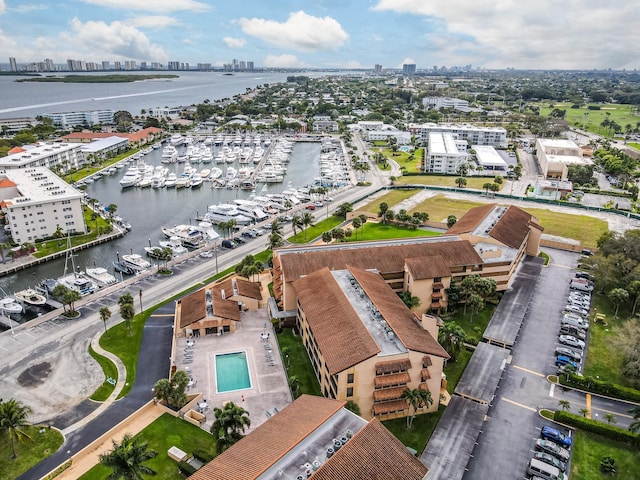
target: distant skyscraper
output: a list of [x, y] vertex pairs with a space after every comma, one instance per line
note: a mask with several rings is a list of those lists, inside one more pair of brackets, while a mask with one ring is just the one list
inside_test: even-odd
[[374, 73], [378, 75], [382, 73], [382, 70], [383, 68], [381, 64], [376, 64], [374, 67]]
[[17, 65], [16, 60], [14, 57], [10, 57], [9, 59], [10, 67], [10, 71], [13, 72], [17, 72]]
[[106, 71], [110, 70], [110, 62], [108, 61], [102, 61], [102, 70]]
[[416, 64], [403, 64], [403, 75], [411, 76], [415, 74], [416, 70]]
[[252, 61], [247, 61], [247, 70], [252, 71], [254, 70], [254, 62]]
[[114, 61], [114, 69], [116, 70], [120, 70], [122, 69], [121, 62], [119, 61]]
[[143, 70], [147, 70], [147, 63], [146, 61], [142, 61], [140, 65], [140, 69]]

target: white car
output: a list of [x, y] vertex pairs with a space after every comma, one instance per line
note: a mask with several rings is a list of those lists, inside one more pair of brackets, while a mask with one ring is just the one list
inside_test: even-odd
[[561, 325], [574, 325], [584, 330], [589, 330], [589, 323], [583, 319], [579, 317], [575, 319], [576, 316], [572, 314], [566, 314], [561, 321]]
[[580, 315], [584, 317], [588, 316], [589, 314], [588, 310], [585, 309], [574, 305], [566, 305], [563, 311], [566, 313], [574, 313]]
[[585, 348], [585, 342], [571, 335], [560, 335], [558, 338], [559, 342], [566, 345], [576, 348], [583, 349]]

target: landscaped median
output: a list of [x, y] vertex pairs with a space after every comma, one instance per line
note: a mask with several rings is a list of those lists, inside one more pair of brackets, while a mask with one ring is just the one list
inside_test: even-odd
[[640, 402], [640, 391], [635, 389], [598, 380], [591, 377], [586, 377], [576, 374], [564, 374], [557, 377], [561, 385], [607, 397], [636, 402]]

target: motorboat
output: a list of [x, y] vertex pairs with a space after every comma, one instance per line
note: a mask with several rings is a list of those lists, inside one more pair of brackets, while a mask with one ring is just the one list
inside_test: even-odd
[[188, 253], [188, 249], [182, 244], [182, 240], [177, 236], [172, 236], [167, 240], [158, 242], [161, 248], [170, 248], [174, 257], [181, 255], [185, 253]]
[[47, 278], [40, 281], [40, 285], [36, 286], [36, 290], [47, 295], [53, 295], [54, 290], [58, 283], [57, 279], [51, 278]]
[[113, 261], [113, 266], [115, 270], [124, 274], [131, 275], [135, 274], [136, 272], [137, 271], [123, 263], [118, 261]]
[[159, 259], [163, 259], [164, 257], [164, 248], [161, 246], [149, 246], [144, 248], [147, 256], [152, 258]]
[[123, 264], [138, 272], [151, 268], [151, 263], [144, 259], [141, 255], [137, 254], [130, 254], [124, 255], [122, 257]]
[[94, 268], [87, 268], [85, 271], [86, 275], [93, 279], [100, 287], [115, 284], [118, 280], [103, 267], [96, 267]]
[[221, 222], [226, 222], [234, 219], [238, 225], [248, 225], [253, 219], [240, 213], [235, 205], [222, 203], [215, 205], [210, 205], [207, 210], [207, 214], [205, 216], [206, 220], [214, 224], [218, 224]]
[[66, 276], [61, 277], [58, 282], [71, 290], [74, 290], [84, 296], [94, 292], [99, 288], [97, 286], [82, 270]]
[[177, 180], [177, 176], [175, 173], [171, 172], [167, 176], [164, 183], [165, 187], [169, 188], [173, 188], [176, 187]]
[[119, 183], [123, 189], [126, 188], [132, 187], [136, 185], [140, 179], [140, 175], [137, 169], [129, 169], [122, 178]]
[[204, 241], [210, 242], [218, 239], [219, 235], [213, 228], [212, 223], [205, 221], [200, 221], [197, 227], [202, 234]]
[[189, 176], [181, 175], [182, 176], [178, 177], [175, 185], [176, 189], [187, 188], [191, 187], [191, 180]]
[[45, 296], [39, 293], [33, 288], [28, 288], [15, 293], [14, 296], [17, 301], [28, 305], [35, 306], [44, 306], [47, 300]]
[[0, 299], [0, 312], [6, 314], [19, 314], [23, 312], [23, 307], [17, 302], [15, 298], [9, 297], [4, 298]]
[[201, 186], [203, 182], [203, 179], [199, 173], [195, 173], [194, 175], [193, 173], [189, 179], [191, 188], [197, 188]]
[[182, 245], [189, 248], [197, 248], [200, 244], [202, 240], [202, 233], [199, 228], [189, 225], [184, 224], [182, 225], [177, 225], [173, 227], [162, 227], [162, 231], [166, 238], [170, 239], [174, 237], [178, 238]]
[[171, 136], [170, 141], [171, 145], [174, 146], [178, 145], [182, 145], [185, 141], [184, 137], [181, 134], [177, 133]]

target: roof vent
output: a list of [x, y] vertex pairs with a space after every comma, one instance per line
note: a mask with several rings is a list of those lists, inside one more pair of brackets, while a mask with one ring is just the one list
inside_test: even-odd
[[225, 290], [223, 288], [221, 291], [221, 298], [224, 299], [226, 298], [225, 294]]
[[333, 447], [329, 447], [327, 450], [326, 454], [327, 458], [331, 458], [335, 452], [334, 448]]

